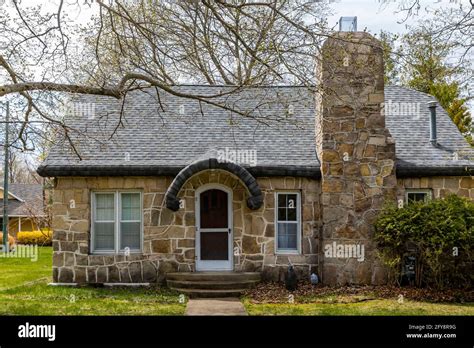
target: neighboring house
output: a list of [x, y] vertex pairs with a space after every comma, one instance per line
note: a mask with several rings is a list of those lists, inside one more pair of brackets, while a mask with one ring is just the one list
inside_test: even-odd
[[[8, 228], [9, 234], [15, 238], [16, 238], [18, 232], [25, 231], [23, 232], [38, 230], [38, 226], [35, 225], [38, 218], [45, 216], [44, 208], [43, 189], [41, 184], [27, 184], [9, 183], [8, 208], [9, 224]], [[2, 215], [5, 197], [2, 184], [0, 188], [0, 213]], [[0, 224], [3, 224], [3, 214], [0, 218]]]
[[[179, 86], [176, 90], [206, 96], [224, 94], [215, 100], [242, 111], [258, 107], [259, 120], [239, 116], [214, 106], [162, 92], [158, 101], [154, 90], [129, 92], [124, 103], [123, 126], [118, 123], [122, 102], [108, 97], [78, 96], [76, 101], [88, 114], [68, 118], [68, 125], [79, 131], [72, 139], [82, 159], [77, 157], [66, 140], [55, 146], [38, 170], [39, 175], [55, 178], [53, 213], [53, 279], [60, 283], [136, 283], [160, 281], [170, 272], [233, 271], [260, 272], [265, 279], [280, 280], [291, 261], [301, 278], [316, 272], [326, 284], [363, 283], [384, 283], [385, 269], [377, 261], [372, 240], [374, 219], [384, 203], [442, 197], [452, 192], [474, 199], [474, 187], [472, 178], [474, 153], [443, 109], [427, 108], [433, 97], [410, 89], [394, 86], [384, 87], [382, 53], [377, 41], [366, 33], [339, 33], [340, 37], [329, 38], [323, 48], [323, 59], [319, 71], [324, 87], [324, 99], [308, 88], [283, 86], [244, 88], [237, 93], [225, 94], [235, 88], [230, 86]], [[326, 256], [326, 246], [341, 245], [364, 245], [364, 257], [358, 259], [344, 255]], [[430, 137], [430, 118], [436, 114], [437, 138]]]

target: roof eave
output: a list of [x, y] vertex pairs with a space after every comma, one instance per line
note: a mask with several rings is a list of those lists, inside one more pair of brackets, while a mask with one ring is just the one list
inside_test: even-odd
[[[176, 176], [185, 166], [165, 166], [149, 165], [107, 166], [87, 165], [75, 166], [53, 165], [45, 165], [39, 167], [37, 171], [40, 176], [44, 177], [101, 176]], [[447, 176], [469, 176], [474, 174], [474, 166], [427, 166], [402, 163], [397, 165], [397, 177]], [[246, 168], [254, 177], [275, 176], [285, 176], [308, 177], [316, 179], [322, 178], [319, 166], [256, 166]]]
[[[44, 165], [37, 169], [38, 174], [43, 177], [62, 177], [79, 176], [79, 177], [104, 176], [176, 176], [185, 166], [164, 166], [150, 165], [106, 166], [89, 165], [73, 166], [51, 165]], [[251, 174], [257, 177], [270, 176], [285, 176], [308, 177], [319, 179], [321, 176], [320, 170], [318, 166], [254, 166], [256, 167], [245, 167]]]
[[438, 166], [402, 165], [397, 165], [396, 173], [397, 177], [403, 178], [404, 177], [425, 177], [438, 176], [472, 176], [474, 173], [474, 166], [468, 166], [470, 165], [462, 166]]

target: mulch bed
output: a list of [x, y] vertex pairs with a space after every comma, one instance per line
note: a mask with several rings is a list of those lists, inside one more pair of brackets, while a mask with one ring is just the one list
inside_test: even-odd
[[454, 289], [438, 290], [427, 288], [404, 287], [388, 286], [346, 286], [334, 287], [318, 285], [313, 287], [310, 283], [299, 283], [298, 289], [292, 292], [285, 289], [284, 283], [268, 282], [263, 282], [254, 287], [243, 294], [253, 303], [288, 303], [289, 296], [293, 295], [294, 303], [348, 303], [364, 301], [376, 299], [399, 299], [401, 294], [407, 300], [434, 302], [450, 302], [455, 303], [474, 302], [474, 289]]

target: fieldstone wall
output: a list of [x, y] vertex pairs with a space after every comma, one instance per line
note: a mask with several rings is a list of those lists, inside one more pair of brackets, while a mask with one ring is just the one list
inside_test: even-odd
[[398, 185], [397, 196], [398, 200], [405, 200], [406, 189], [430, 189], [432, 193], [432, 198], [442, 198], [452, 193], [474, 200], [474, 178], [467, 176], [460, 177], [452, 176], [447, 176], [445, 177], [427, 177], [405, 178], [398, 178]]
[[396, 200], [396, 179], [394, 171], [395, 155], [395, 146], [394, 141], [385, 125], [385, 117], [381, 111], [384, 100], [384, 74], [382, 52], [379, 42], [366, 32], [346, 33], [341, 32], [325, 41], [322, 52], [323, 56], [319, 71], [320, 81], [324, 87], [322, 96], [317, 98], [318, 109], [316, 120], [317, 149], [322, 167], [322, 192], [321, 199], [323, 252], [327, 246], [350, 245], [364, 246], [364, 256], [363, 261], [342, 254], [325, 254], [322, 270], [322, 281], [327, 284], [366, 283], [381, 283], [385, 281], [384, 268], [380, 266], [374, 255], [373, 230], [374, 219], [386, 200]]
[[[65, 283], [146, 282], [161, 282], [166, 272], [177, 272], [194, 271], [195, 253], [195, 190], [202, 185], [209, 183], [220, 183], [233, 189], [233, 199], [234, 248], [237, 252], [234, 258], [234, 271], [261, 271], [265, 279], [277, 280], [282, 279], [289, 261], [293, 263], [301, 276], [307, 277], [312, 272], [318, 272], [320, 212], [319, 207], [320, 185], [318, 181], [307, 178], [282, 177], [258, 178], [258, 182], [264, 195], [264, 206], [254, 212], [245, 205], [248, 193], [240, 181], [228, 172], [213, 170], [199, 173], [192, 177], [183, 187], [178, 196], [183, 202], [184, 206], [176, 213], [166, 208], [164, 199], [166, 190], [172, 181], [173, 177], [95, 177], [85, 178], [79, 177], [57, 178], [54, 190], [53, 219], [53, 277], [55, 282]], [[92, 191], [134, 189], [143, 191], [144, 244], [142, 253], [126, 255], [90, 255], [90, 199]], [[276, 255], [275, 250], [275, 192], [284, 190], [300, 191], [302, 204], [302, 222], [301, 255]]]
[[[161, 274], [176, 268], [172, 262], [146, 252], [147, 239], [154, 231], [149, 225], [150, 219], [167, 219], [166, 214], [150, 209], [156, 204], [152, 201], [157, 197], [156, 205], [161, 205], [160, 197], [162, 198], [167, 187], [173, 178], [163, 177], [152, 180], [148, 178], [132, 177], [123, 178], [119, 177], [69, 177], [67, 178], [57, 178], [53, 196], [53, 281], [63, 283], [98, 283], [113, 282], [117, 283], [144, 282], [156, 282], [162, 278]], [[145, 248], [144, 252], [139, 254], [121, 255], [90, 255], [90, 224], [91, 209], [90, 200], [92, 191], [109, 190], [133, 189], [142, 190], [145, 210], [144, 214]]]

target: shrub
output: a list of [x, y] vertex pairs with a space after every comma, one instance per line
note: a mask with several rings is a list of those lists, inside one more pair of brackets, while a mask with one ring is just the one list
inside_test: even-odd
[[377, 243], [380, 256], [390, 270], [393, 280], [399, 280], [404, 256], [411, 254], [416, 256], [416, 276], [415, 285], [420, 286], [426, 285], [441, 288], [448, 286], [471, 286], [474, 282], [474, 276], [472, 271], [474, 251], [474, 203], [465, 198], [453, 194], [443, 199], [438, 199], [427, 202], [418, 202], [409, 204], [400, 209], [393, 205], [385, 207], [379, 216], [375, 224], [375, 239]]
[[[15, 239], [10, 235], [8, 235], [8, 241], [10, 250], [15, 244]], [[0, 231], [0, 244], [3, 244], [3, 232]]]
[[24, 232], [18, 232], [17, 236], [17, 240], [19, 244], [30, 244], [34, 245], [35, 244], [43, 246], [52, 246], [52, 231], [47, 229], [43, 230], [32, 231]]

